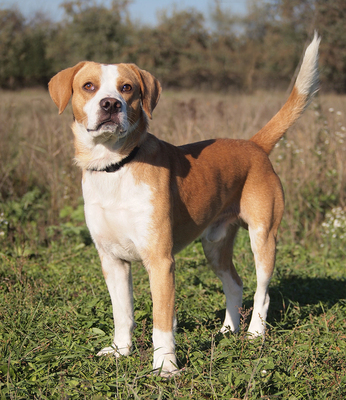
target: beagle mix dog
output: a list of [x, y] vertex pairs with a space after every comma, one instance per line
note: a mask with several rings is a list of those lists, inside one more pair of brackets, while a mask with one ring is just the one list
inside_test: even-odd
[[130, 354], [134, 326], [131, 262], [140, 260], [148, 271], [153, 304], [153, 342], [154, 350], [153, 369], [164, 377], [178, 372], [174, 336], [175, 266], [174, 255], [200, 236], [205, 254], [217, 276], [221, 279], [226, 299], [226, 313], [221, 332], [237, 331], [240, 318], [239, 309], [242, 305], [242, 282], [232, 262], [233, 242], [240, 226], [248, 229], [256, 265], [257, 285], [252, 316], [248, 331], [251, 336], [263, 335], [269, 303], [268, 286], [274, 267], [277, 231], [284, 211], [284, 197], [281, 184], [268, 157], [274, 146], [305, 109], [318, 88], [318, 50], [320, 39], [316, 34], [307, 49], [294, 87], [287, 101], [277, 114], [249, 140], [214, 139], [176, 147], [157, 138], [148, 132], [148, 122], [161, 94], [161, 84], [149, 73], [132, 64], [105, 65], [92, 62], [81, 62], [60, 72], [51, 79], [49, 86], [50, 95], [62, 114], [72, 95], [74, 145], [76, 163], [83, 170], [82, 181], [86, 222], [101, 259], [102, 269], [112, 302], [115, 330], [112, 345], [101, 350], [98, 355], [113, 353], [116, 357]]

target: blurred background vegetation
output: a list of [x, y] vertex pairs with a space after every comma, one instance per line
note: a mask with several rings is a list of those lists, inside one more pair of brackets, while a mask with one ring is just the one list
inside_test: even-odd
[[194, 9], [162, 11], [155, 26], [143, 26], [132, 20], [128, 10], [129, 0], [113, 0], [109, 8], [89, 0], [72, 0], [63, 3], [64, 17], [58, 23], [39, 13], [28, 21], [18, 9], [0, 9], [0, 87], [14, 89], [25, 86], [45, 85], [55, 73], [82, 60], [92, 60], [106, 63], [133, 62], [153, 73], [162, 83], [165, 88], [185, 88], [221, 90], [232, 88], [250, 92], [259, 88], [286, 88], [299, 63], [303, 48], [312, 37], [314, 29], [323, 37], [320, 60], [323, 89], [341, 92], [346, 92], [346, 0], [249, 0], [247, 14], [241, 17], [233, 15], [221, 8], [221, 1], [214, 0], [210, 8], [210, 15], [206, 16]]

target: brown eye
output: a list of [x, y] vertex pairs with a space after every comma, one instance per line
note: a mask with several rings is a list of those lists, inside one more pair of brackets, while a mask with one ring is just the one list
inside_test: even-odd
[[132, 86], [128, 84], [127, 84], [123, 85], [123, 86], [121, 91], [124, 92], [130, 92], [132, 90]]
[[83, 89], [85, 89], [87, 91], [95, 91], [95, 86], [92, 84], [94, 83], [88, 82], [85, 85], [84, 83]]

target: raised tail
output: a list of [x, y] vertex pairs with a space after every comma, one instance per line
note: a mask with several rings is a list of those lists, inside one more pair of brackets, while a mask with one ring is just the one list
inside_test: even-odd
[[314, 38], [306, 50], [301, 67], [292, 91], [287, 101], [275, 116], [259, 131], [250, 139], [257, 144], [268, 154], [272, 151], [275, 145], [281, 138], [292, 124], [296, 121], [305, 110], [311, 101], [319, 86], [318, 71], [318, 48], [321, 39], [315, 31]]

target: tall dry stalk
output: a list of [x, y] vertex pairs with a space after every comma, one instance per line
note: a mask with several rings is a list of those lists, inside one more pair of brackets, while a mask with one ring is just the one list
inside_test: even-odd
[[[73, 164], [73, 147], [71, 130], [72, 114], [69, 108], [60, 117], [47, 92], [40, 90], [27, 90], [19, 92], [0, 92], [0, 181], [1, 201], [17, 199], [37, 187], [42, 196], [49, 200], [46, 211], [42, 211], [46, 225], [57, 222], [59, 211], [67, 205], [77, 206], [80, 195], [80, 171]], [[275, 169], [282, 181], [285, 190], [286, 206], [283, 228], [288, 230], [294, 240], [305, 239], [310, 235], [314, 237], [316, 229], [320, 224], [326, 210], [337, 205], [345, 206], [346, 180], [345, 164], [346, 154], [346, 96], [320, 95], [275, 149], [271, 157]], [[257, 92], [251, 95], [241, 94], [221, 94], [205, 92], [169, 92], [164, 92], [151, 120], [150, 131], [162, 139], [178, 145], [184, 143], [218, 137], [239, 138], [249, 139], [275, 114], [286, 99], [283, 92]]]
[[80, 196], [79, 181], [80, 173], [72, 164], [73, 153], [72, 134], [69, 126], [72, 121], [72, 115], [67, 113], [62, 118], [58, 117], [56, 110], [49, 97], [47, 92], [40, 90], [27, 90], [19, 92], [0, 92], [0, 136], [1, 140], [0, 155], [0, 190], [2, 201], [17, 200], [29, 191], [38, 188], [43, 196], [49, 199], [49, 209], [46, 215], [49, 223], [53, 223], [67, 198], [72, 204], [76, 204], [76, 198]]

